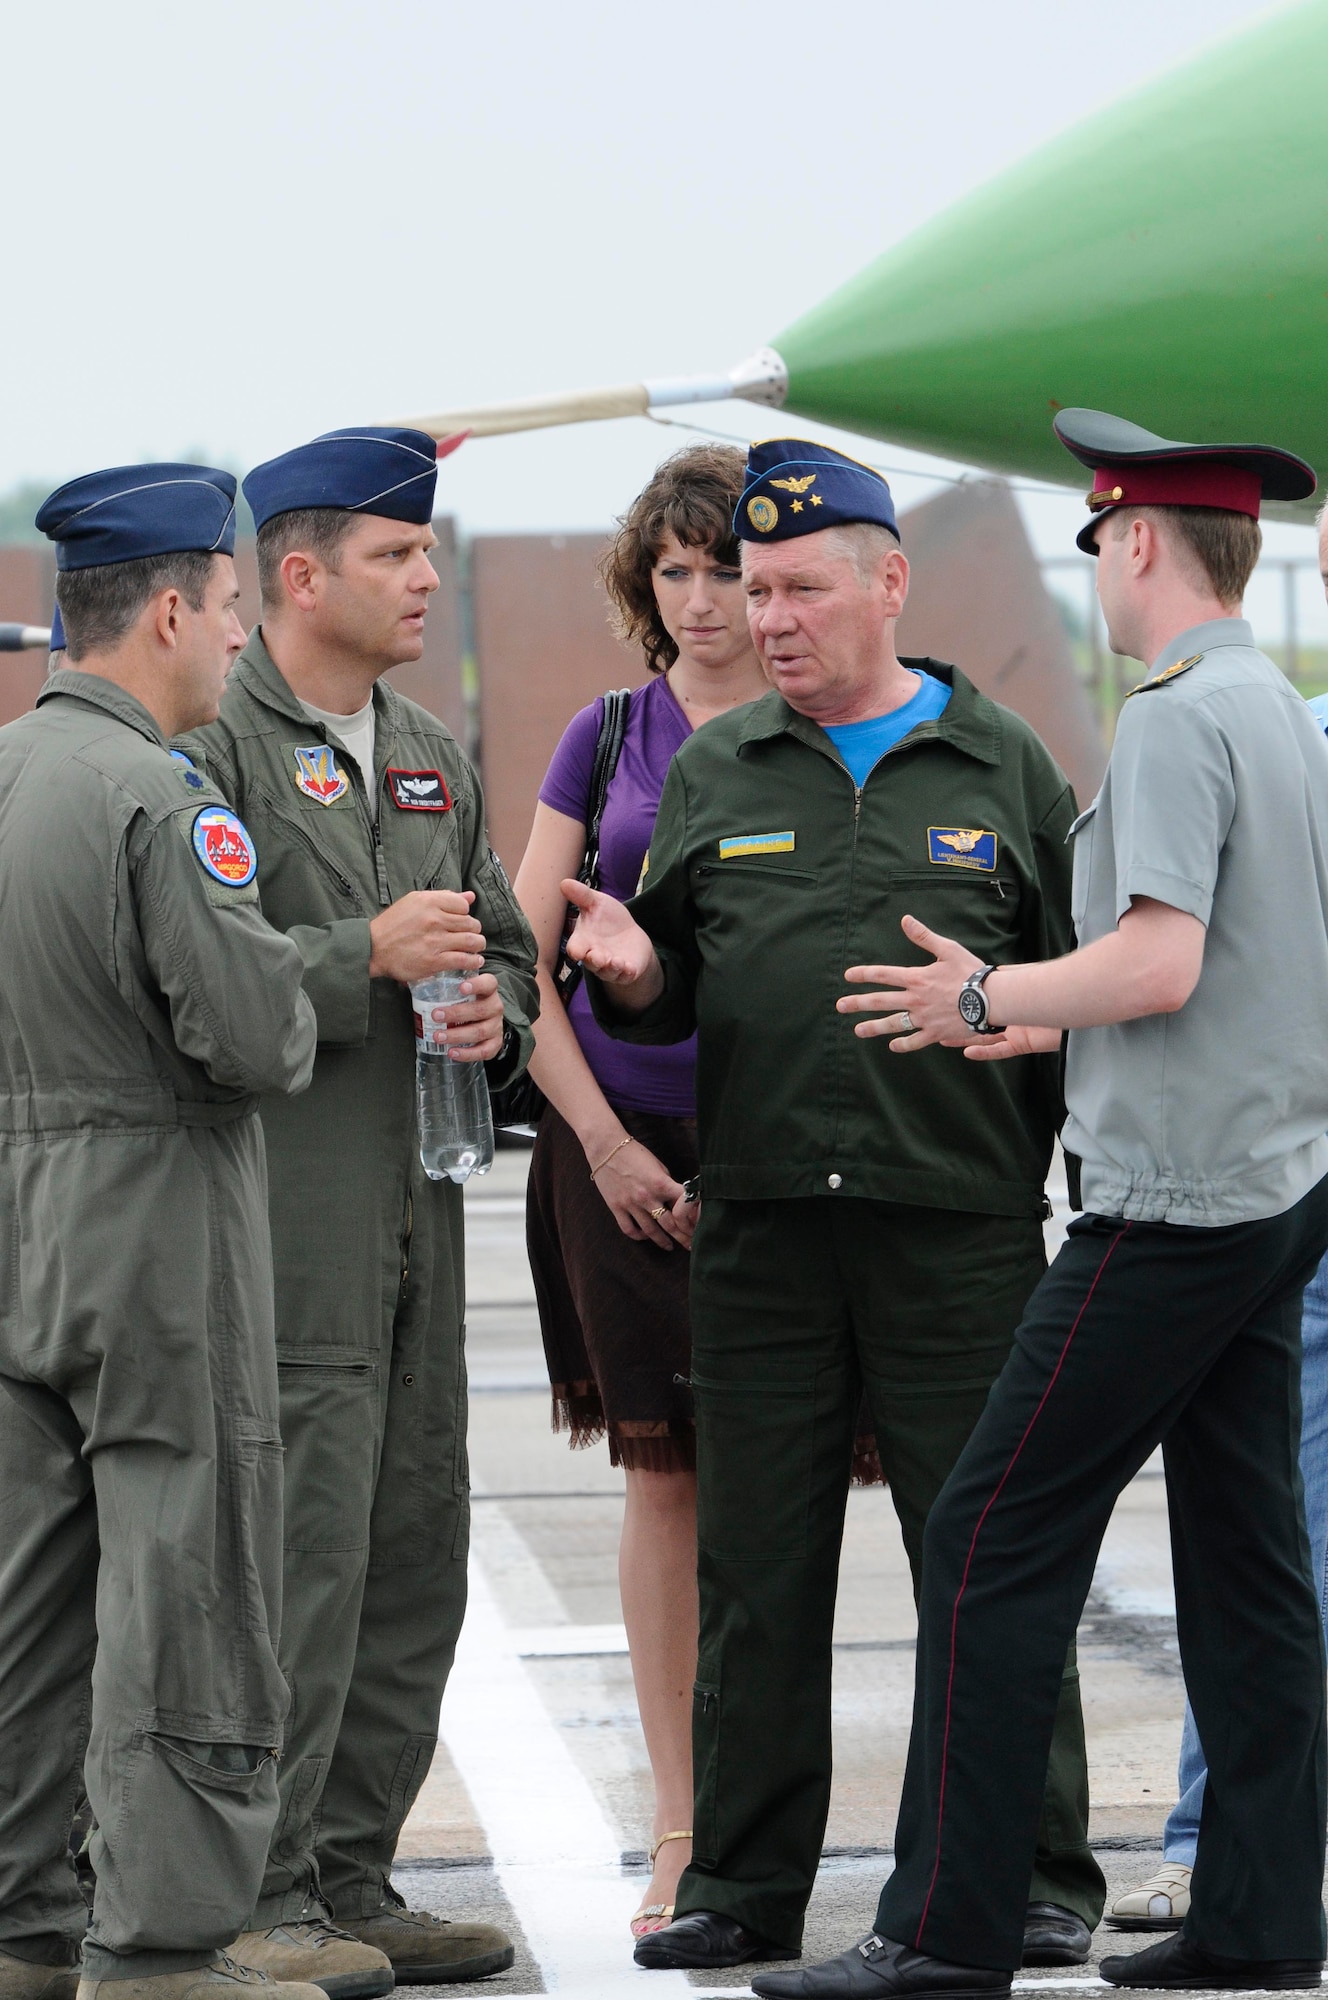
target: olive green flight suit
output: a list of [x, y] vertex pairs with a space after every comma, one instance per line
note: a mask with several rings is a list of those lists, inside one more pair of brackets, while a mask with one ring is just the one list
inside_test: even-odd
[[369, 920], [412, 889], [471, 890], [512, 1033], [510, 1050], [488, 1069], [492, 1082], [507, 1082], [527, 1061], [537, 1005], [533, 940], [488, 841], [477, 774], [443, 724], [381, 682], [376, 689], [375, 821], [357, 764], [305, 715], [255, 631], [232, 674], [219, 721], [187, 741], [255, 833], [264, 913], [299, 946], [320, 1035], [312, 1087], [297, 1104], [278, 1098], [262, 1107], [270, 1178], [282, 1435], [286, 1449], [285, 1603], [280, 1658], [293, 1693], [281, 1779], [282, 1812], [252, 1928], [296, 1917], [320, 1891], [337, 1915], [352, 1921], [381, 1909], [399, 1831], [431, 1763], [442, 1696], [464, 1611], [468, 1520], [462, 1189], [426, 1178], [418, 1156], [412, 1012], [407, 988], [369, 975]]
[[[83, 1956], [91, 1978], [199, 1967], [233, 1938], [253, 1903], [277, 1809], [276, 1761], [288, 1699], [274, 1648], [280, 1608], [281, 1474], [265, 1162], [256, 1102], [306, 1085], [316, 1035], [297, 950], [263, 921], [242, 830], [201, 775], [170, 755], [154, 721], [131, 696], [104, 679], [57, 666], [32, 713], [0, 732], [0, 1479], [0, 1949], [42, 1965], [74, 1959], [86, 1921], [66, 1842], [83, 1775], [95, 1814], [96, 1901]], [[222, 812], [213, 850], [199, 818]], [[219, 854], [223, 881], [206, 866], [199, 849]]]
[[[906, 912], [992, 962], [1043, 959], [1069, 947], [1071, 789], [1034, 733], [947, 665], [907, 661], [952, 684], [948, 707], [886, 752], [859, 788], [826, 733], [773, 693], [708, 725], [680, 748], [666, 780], [635, 916], [655, 941], [666, 979], [662, 997], [633, 1023], [615, 1015], [598, 981], [588, 982], [597, 1017], [618, 1038], [652, 1044], [698, 1034], [697, 1094], [703, 1204], [691, 1265], [692, 1378], [697, 1428], [701, 1630], [694, 1712], [695, 1840], [675, 1908], [723, 1911], [771, 1941], [797, 1949], [830, 1804], [830, 1647], [856, 1416], [865, 1394], [917, 1588], [926, 1516], [981, 1413], [1045, 1263], [1041, 1226], [1058, 1103], [1054, 1057], [976, 1065], [940, 1046], [901, 1059], [834, 1011], [848, 965], [923, 962], [899, 929]], [[1097, 1924], [1105, 1883], [1087, 1844], [1088, 1785], [1074, 1654], [1065, 1672], [1030, 1900], [1054, 1902]]]

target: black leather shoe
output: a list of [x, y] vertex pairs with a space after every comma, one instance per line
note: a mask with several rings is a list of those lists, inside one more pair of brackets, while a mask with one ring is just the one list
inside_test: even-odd
[[1011, 1993], [1010, 1973], [951, 1964], [874, 1934], [833, 1960], [788, 1972], [760, 1974], [752, 1979], [752, 1990], [764, 2000], [934, 2000], [1000, 2000]]
[[1170, 1937], [1136, 1954], [1104, 1958], [1099, 1966], [1100, 1975], [1113, 1985], [1157, 1989], [1283, 1989], [1319, 1987], [1322, 1960], [1258, 1961], [1228, 1958], [1207, 1952], [1182, 1934]]
[[1075, 1913], [1049, 1902], [1033, 1902], [1027, 1906], [1024, 1930], [1022, 1966], [1026, 1968], [1083, 1964], [1088, 1960], [1091, 1948], [1091, 1933], [1086, 1923]]
[[796, 1959], [797, 1953], [770, 1943], [727, 1915], [702, 1910], [688, 1912], [660, 1930], [648, 1933], [637, 1940], [633, 1955], [636, 1964], [648, 1969], [719, 1968], [760, 1961]]

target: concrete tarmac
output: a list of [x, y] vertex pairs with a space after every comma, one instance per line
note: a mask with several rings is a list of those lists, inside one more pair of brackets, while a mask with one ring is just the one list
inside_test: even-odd
[[[501, 1151], [490, 1174], [467, 1186], [468, 1310], [473, 1516], [471, 1609], [442, 1713], [442, 1742], [400, 1844], [397, 1886], [417, 1907], [502, 1923], [519, 1941], [512, 1972], [453, 1992], [676, 1995], [746, 1991], [750, 1968], [723, 1974], [644, 1973], [632, 1965], [628, 1920], [641, 1898], [650, 1821], [649, 1772], [636, 1714], [615, 1576], [624, 1484], [603, 1446], [576, 1452], [550, 1430], [548, 1388], [524, 1243], [525, 1152]], [[1120, 1499], [1079, 1636], [1091, 1775], [1092, 1835], [1115, 1895], [1147, 1876], [1159, 1862], [1162, 1824], [1173, 1797], [1183, 1698], [1175, 1633], [1164, 1488], [1159, 1464], [1150, 1462]], [[905, 1554], [887, 1493], [857, 1489], [850, 1496], [835, 1635], [834, 1782], [823, 1864], [808, 1917], [805, 1955], [831, 1956], [870, 1929], [879, 1883], [888, 1870], [911, 1711], [915, 1622]], [[1107, 1991], [1089, 1968], [1023, 1975], [1024, 1982], [1072, 1991]], [[1094, 1957], [1152, 1942], [1151, 1936], [1103, 1930], [1096, 1936]], [[1057, 1187], [1048, 1248], [1058, 1243], [1068, 1211]]]

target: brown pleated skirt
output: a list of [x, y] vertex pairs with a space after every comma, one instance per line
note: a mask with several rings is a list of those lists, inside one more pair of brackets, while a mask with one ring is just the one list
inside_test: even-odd
[[[690, 1394], [689, 1253], [680, 1246], [671, 1251], [625, 1236], [592, 1181], [580, 1142], [552, 1105], [545, 1106], [531, 1160], [527, 1197], [527, 1240], [553, 1397], [553, 1428], [568, 1431], [573, 1449], [608, 1437], [611, 1462], [631, 1469], [670, 1470], [695, 1467], [695, 1433]], [[624, 1127], [661, 1160], [675, 1179], [683, 1182], [698, 1170], [695, 1120], [663, 1117], [617, 1108]]]

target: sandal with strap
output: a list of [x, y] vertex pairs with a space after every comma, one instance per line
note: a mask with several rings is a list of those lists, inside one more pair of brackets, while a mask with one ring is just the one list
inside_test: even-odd
[[[637, 1938], [647, 1935], [671, 1921], [675, 1912], [675, 1905], [654, 1904], [641, 1906], [630, 1921], [630, 1929], [633, 1936]], [[669, 1832], [660, 1837], [649, 1851], [649, 1859], [652, 1870], [660, 1848], [668, 1842], [693, 1839], [692, 1829]]]

